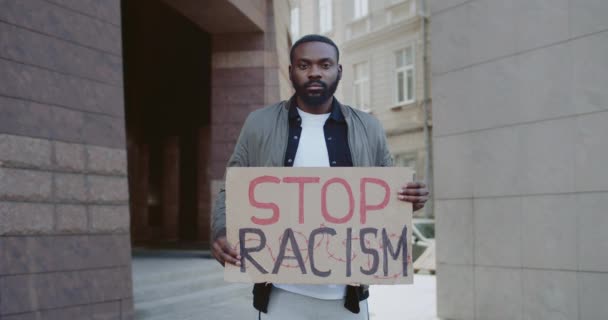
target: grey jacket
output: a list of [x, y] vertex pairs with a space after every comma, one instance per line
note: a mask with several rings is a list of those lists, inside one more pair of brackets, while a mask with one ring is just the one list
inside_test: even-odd
[[[228, 162], [227, 167], [283, 167], [284, 158], [287, 147], [289, 130], [288, 115], [288, 109], [291, 104], [291, 99], [252, 112], [246, 120], [242, 128], [233, 153]], [[347, 125], [347, 137], [354, 167], [370, 167], [393, 166], [393, 161], [387, 145], [384, 129], [375, 117], [346, 105], [339, 104]], [[212, 219], [212, 239], [224, 234], [226, 225], [225, 187], [222, 186], [216, 199]]]

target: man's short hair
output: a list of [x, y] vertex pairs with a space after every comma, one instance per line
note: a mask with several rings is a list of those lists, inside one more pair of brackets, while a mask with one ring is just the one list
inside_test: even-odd
[[292, 45], [290, 53], [290, 62], [294, 63], [293, 62], [294, 54], [295, 49], [300, 45], [304, 43], [311, 42], [321, 42], [326, 43], [334, 47], [336, 51], [336, 58], [337, 58], [336, 62], [339, 62], [339, 50], [336, 44], [329, 38], [321, 35], [313, 34], [309, 34], [299, 39]]

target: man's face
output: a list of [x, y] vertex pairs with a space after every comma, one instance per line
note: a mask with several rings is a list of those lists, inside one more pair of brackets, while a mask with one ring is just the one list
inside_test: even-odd
[[290, 72], [290, 79], [296, 92], [296, 96], [309, 106], [314, 107], [322, 105], [323, 103], [332, 98], [337, 88], [342, 72], [342, 66], [337, 63], [337, 53], [335, 48], [329, 44], [322, 42], [308, 42], [299, 45], [294, 51], [292, 64], [289, 68]]

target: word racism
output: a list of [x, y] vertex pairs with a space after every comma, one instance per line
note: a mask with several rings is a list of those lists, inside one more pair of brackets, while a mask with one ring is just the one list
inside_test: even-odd
[[411, 283], [411, 267], [409, 253], [411, 249], [411, 206], [397, 200], [397, 190], [412, 178], [412, 171], [405, 168], [230, 168], [227, 177], [227, 238], [241, 257], [240, 267], [226, 267], [225, 276], [227, 280], [254, 282], [264, 281], [290, 283]]
[[[266, 246], [266, 237], [264, 233], [261, 229], [253, 228], [241, 228], [239, 231], [239, 237], [241, 260], [240, 272], [247, 272], [246, 261], [249, 260], [257, 269], [261, 274], [266, 274], [269, 272], [263, 267], [253, 258], [252, 253], [262, 251]], [[292, 229], [287, 227], [284, 232], [280, 243], [278, 255], [273, 265], [272, 273], [277, 274], [285, 259], [295, 259], [302, 274], [307, 274], [307, 272], [302, 254]], [[382, 236], [383, 272], [383, 276], [388, 277], [388, 258], [389, 254], [394, 259], [398, 259], [401, 254], [402, 268], [402, 275], [407, 277], [407, 268], [408, 264], [407, 255], [407, 226], [404, 226], [403, 230], [399, 239], [395, 250], [384, 227], [381, 231]], [[314, 263], [315, 249], [319, 247], [315, 245], [316, 237], [323, 234], [327, 234], [331, 236], [336, 236], [336, 230], [328, 227], [322, 227], [312, 230], [308, 239], [308, 245], [307, 249], [311, 272], [316, 276], [323, 277], [327, 277], [331, 275], [332, 270], [322, 271], [316, 268]], [[361, 265], [360, 272], [366, 275], [373, 275], [377, 273], [379, 262], [379, 251], [373, 248], [365, 246], [365, 235], [372, 234], [377, 238], [378, 228], [361, 228], [358, 236], [361, 252], [371, 255], [372, 259], [368, 270], [365, 270]], [[347, 235], [345, 249], [346, 277], [352, 277], [352, 265], [353, 255], [352, 245], [353, 239], [352, 232], [352, 228], [346, 228]], [[246, 247], [248, 234], [257, 234], [259, 243], [256, 247]], [[292, 256], [286, 255], [287, 245], [289, 244], [291, 248]]]

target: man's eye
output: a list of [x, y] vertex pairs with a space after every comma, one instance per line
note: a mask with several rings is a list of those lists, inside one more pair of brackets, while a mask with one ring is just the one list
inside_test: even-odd
[[298, 68], [303, 70], [304, 69], [308, 68], [306, 67], [308, 66], [304, 64], [300, 64], [299, 66], [298, 64]]
[[325, 64], [324, 64], [321, 66], [325, 69], [329, 69], [331, 65], [327, 63]]

